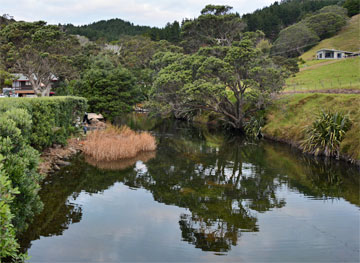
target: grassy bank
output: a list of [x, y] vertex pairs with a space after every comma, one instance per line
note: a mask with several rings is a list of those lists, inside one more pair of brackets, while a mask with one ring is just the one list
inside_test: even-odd
[[263, 133], [268, 136], [281, 141], [285, 141], [297, 145], [304, 137], [304, 128], [312, 123], [321, 111], [341, 112], [349, 115], [353, 123], [351, 129], [346, 133], [345, 137], [340, 146], [340, 154], [360, 163], [360, 95], [348, 94], [315, 94], [298, 94], [286, 95], [277, 100], [273, 106], [267, 111], [267, 123], [263, 129]]
[[360, 63], [360, 56], [355, 58], [351, 58], [340, 60], [321, 61], [323, 60], [309, 61], [309, 69], [306, 68], [287, 80], [286, 83], [285, 91], [297, 91], [320, 90], [347, 89], [360, 89], [360, 77], [359, 73]]
[[322, 40], [322, 41], [302, 55], [301, 58], [306, 61], [314, 59], [316, 54], [316, 51], [323, 48], [340, 49], [338, 50], [352, 51], [354, 52], [359, 50], [359, 45], [360, 23], [360, 13], [359, 15], [353, 16], [345, 27], [336, 35], [330, 38]]

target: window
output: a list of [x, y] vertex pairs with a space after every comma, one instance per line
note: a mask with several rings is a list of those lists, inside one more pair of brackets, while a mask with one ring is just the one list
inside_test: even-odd
[[25, 84], [25, 86], [31, 86], [31, 82], [30, 81], [26, 81]]
[[325, 54], [325, 58], [333, 58], [334, 57], [334, 53], [332, 52], [326, 52]]
[[342, 58], [342, 54], [341, 53], [337, 53], [337, 58]]
[[320, 58], [321, 60], [322, 56], [322, 54], [321, 52], [318, 56], [318, 58]]

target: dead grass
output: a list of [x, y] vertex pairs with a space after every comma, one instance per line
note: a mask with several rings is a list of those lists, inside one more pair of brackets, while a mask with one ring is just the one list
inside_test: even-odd
[[149, 132], [141, 132], [139, 133], [132, 130], [126, 126], [116, 127], [108, 124], [106, 130], [96, 130], [89, 133], [84, 143], [83, 152], [97, 161], [111, 161], [129, 158], [134, 158], [138, 153], [148, 151], [154, 151], [156, 148], [156, 140]]
[[85, 156], [85, 161], [91, 165], [100, 168], [98, 169], [111, 170], [123, 170], [128, 168], [134, 165], [137, 161], [141, 161], [145, 163], [150, 160], [156, 157], [156, 152], [154, 151], [150, 151], [146, 152], [141, 152], [134, 157], [135, 158], [130, 158], [118, 160], [108, 161], [98, 161], [96, 160], [90, 156]]

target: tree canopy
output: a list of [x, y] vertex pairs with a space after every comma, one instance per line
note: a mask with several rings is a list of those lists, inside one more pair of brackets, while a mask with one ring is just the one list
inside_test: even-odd
[[198, 18], [194, 19], [185, 20], [182, 26], [182, 36], [183, 40], [182, 45], [186, 51], [190, 53], [195, 52], [202, 46], [221, 45], [229, 46], [233, 41], [237, 39], [245, 27], [245, 24], [237, 13], [231, 13], [232, 7], [219, 5], [207, 5], [201, 12], [201, 14]]
[[[255, 46], [254, 40], [245, 36], [241, 41], [236, 41], [230, 46], [201, 47], [197, 53], [190, 55], [167, 53], [159, 54], [157, 63], [165, 65], [159, 72], [153, 86], [152, 97], [157, 106], [165, 111], [172, 112], [176, 117], [185, 118], [199, 110], [203, 110], [216, 114], [228, 125], [236, 129], [243, 129], [245, 120], [268, 104], [271, 94], [278, 92], [284, 84], [284, 78], [288, 72], [285, 68], [277, 65], [269, 57], [265, 56]], [[169, 62], [164, 61], [170, 58]]]
[[80, 47], [76, 39], [63, 33], [58, 26], [50, 25], [46, 25], [45, 22], [40, 21], [35, 23], [23, 22], [14, 22], [7, 25], [0, 30], [0, 59], [8, 70], [13, 73], [21, 73], [27, 77], [33, 86], [35, 93], [39, 96], [48, 96], [51, 88], [51, 82], [54, 77], [70, 77], [74, 72], [72, 68], [73, 59], [77, 54]]

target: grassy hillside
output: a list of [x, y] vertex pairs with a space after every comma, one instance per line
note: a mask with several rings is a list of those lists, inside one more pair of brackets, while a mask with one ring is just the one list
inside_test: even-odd
[[334, 60], [326, 61], [316, 60], [316, 62], [320, 61], [321, 62], [311, 64], [306, 68], [302, 68], [300, 72], [294, 77], [289, 78], [286, 83], [285, 91], [299, 91], [336, 89], [360, 89], [360, 57], [354, 57], [356, 58], [351, 58], [339, 60]]
[[360, 161], [360, 95], [348, 94], [316, 94], [299, 94], [285, 95], [274, 104], [267, 112], [267, 117], [268, 121], [263, 130], [264, 134], [280, 140], [291, 142], [297, 145], [304, 137], [304, 128], [312, 123], [316, 118], [318, 113], [322, 111], [342, 112], [348, 114], [353, 123], [352, 127], [347, 133], [341, 144], [341, 154], [348, 156], [355, 160]]
[[360, 47], [360, 14], [352, 17], [346, 26], [336, 35], [330, 38], [322, 40], [321, 42], [302, 55], [301, 58], [307, 61], [311, 60], [315, 58], [316, 51], [322, 48], [327, 48], [343, 50], [348, 51], [359, 51]]

